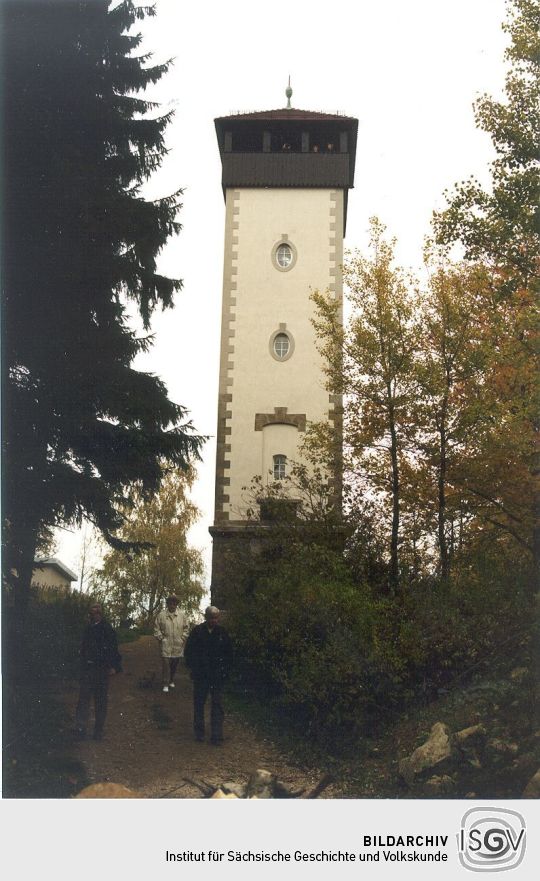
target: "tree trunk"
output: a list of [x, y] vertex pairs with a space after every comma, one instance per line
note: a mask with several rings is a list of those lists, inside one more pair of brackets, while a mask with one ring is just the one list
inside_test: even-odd
[[539, 577], [540, 573], [540, 494], [536, 491], [533, 506], [533, 536], [532, 540], [533, 556], [533, 567], [531, 583], [531, 594], [538, 594], [540, 590], [540, 581]]
[[440, 437], [440, 451], [438, 485], [438, 540], [440, 557], [441, 577], [443, 581], [447, 581], [449, 574], [449, 558], [448, 547], [445, 529], [446, 525], [446, 436], [445, 428], [446, 406], [443, 407], [442, 422], [439, 433]]
[[391, 556], [389, 578], [390, 592], [395, 593], [399, 587], [399, 552], [398, 548], [399, 536], [400, 510], [400, 494], [397, 440], [393, 403], [391, 396], [391, 390], [388, 386], [388, 391], [390, 403], [389, 410], [389, 416], [391, 443], [392, 485], [392, 520], [391, 543]]
[[[533, 485], [532, 520], [532, 538], [533, 566], [531, 582], [531, 595], [539, 594], [540, 588], [539, 575], [540, 577], [540, 489], [538, 483], [540, 479], [540, 453], [537, 449], [533, 455], [533, 461], [531, 470]], [[540, 426], [537, 421], [533, 422], [536, 437], [540, 432]]]

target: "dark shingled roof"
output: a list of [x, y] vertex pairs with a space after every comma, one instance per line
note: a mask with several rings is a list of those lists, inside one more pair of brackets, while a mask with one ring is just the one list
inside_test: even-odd
[[304, 120], [308, 119], [333, 121], [334, 120], [352, 120], [353, 118], [337, 113], [333, 114], [324, 112], [303, 110], [295, 108], [281, 108], [277, 109], [244, 113], [237, 113], [222, 117], [217, 118], [216, 121], [227, 120], [262, 120], [266, 119], [281, 120]]

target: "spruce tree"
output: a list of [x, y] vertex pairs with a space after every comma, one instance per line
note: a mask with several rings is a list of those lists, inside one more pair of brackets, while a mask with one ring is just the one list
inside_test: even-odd
[[23, 611], [26, 604], [37, 537], [43, 528], [88, 517], [115, 547], [123, 544], [113, 536], [123, 521], [118, 507], [127, 489], [136, 483], [148, 494], [159, 488], [163, 461], [184, 470], [201, 447], [183, 408], [168, 398], [166, 387], [158, 377], [132, 368], [133, 358], [152, 343], [150, 335], [140, 338], [130, 327], [127, 309], [132, 300], [147, 331], [155, 307], [169, 308], [181, 283], [158, 274], [155, 259], [168, 238], [180, 229], [176, 219], [181, 191], [153, 202], [140, 195], [143, 183], [160, 164], [166, 152], [164, 134], [170, 118], [139, 95], [166, 73], [170, 62], [152, 66], [150, 55], [136, 54], [142, 38], [129, 30], [138, 20], [155, 13], [153, 8], [138, 8], [129, 0], [115, 6], [105, 0], [38, 0], [4, 5], [4, 72], [7, 85], [4, 100], [5, 211], [4, 216], [4, 506], [5, 570], [8, 586]]

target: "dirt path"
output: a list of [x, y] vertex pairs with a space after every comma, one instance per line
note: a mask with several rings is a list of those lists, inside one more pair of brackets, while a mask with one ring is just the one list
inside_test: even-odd
[[[201, 797], [201, 791], [188, 782], [186, 778], [214, 783], [230, 780], [244, 782], [254, 769], [264, 768], [278, 775], [281, 780], [295, 789], [314, 786], [323, 774], [318, 771], [306, 772], [289, 764], [270, 741], [259, 736], [241, 719], [226, 711], [224, 744], [218, 747], [194, 741], [192, 727], [192, 685], [185, 668], [179, 667], [175, 690], [165, 694], [161, 692], [159, 649], [153, 637], [148, 636], [122, 646], [124, 673], [112, 678], [109, 696], [109, 706], [104, 741], [85, 740], [75, 745], [74, 752], [85, 766], [88, 779], [91, 783], [109, 781], [122, 784], [149, 798], [161, 797], [180, 798]], [[64, 696], [72, 714], [77, 698], [77, 691], [73, 685]], [[324, 797], [339, 797], [341, 792], [328, 788]]]

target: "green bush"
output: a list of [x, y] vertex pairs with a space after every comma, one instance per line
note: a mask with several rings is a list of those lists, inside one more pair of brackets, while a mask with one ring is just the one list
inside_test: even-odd
[[236, 593], [230, 604], [230, 626], [235, 643], [238, 668], [243, 682], [249, 689], [272, 697], [277, 705], [288, 709], [305, 734], [320, 737], [337, 729], [350, 731], [357, 728], [360, 710], [372, 702], [372, 695], [367, 683], [371, 676], [372, 631], [378, 610], [377, 604], [366, 589], [354, 586], [340, 557], [324, 548], [314, 546], [292, 545], [270, 573], [257, 576], [255, 589]]
[[13, 607], [6, 602], [3, 615], [4, 653], [3, 680], [4, 740], [3, 766], [4, 770], [4, 794], [8, 797], [66, 797], [85, 784], [84, 770], [78, 761], [70, 757], [70, 743], [67, 732], [73, 721], [69, 710], [58, 697], [57, 680], [77, 677], [79, 672], [79, 647], [91, 598], [77, 593], [67, 593], [61, 590], [33, 588], [24, 620], [18, 623]]
[[87, 614], [91, 600], [88, 596], [77, 593], [51, 589], [43, 590], [33, 588], [28, 610], [25, 628], [27, 636], [28, 668], [30, 675], [35, 678], [41, 678], [77, 675], [80, 643], [83, 629], [87, 622]]
[[463, 559], [452, 580], [444, 583], [436, 580], [411, 587], [403, 595], [401, 623], [398, 632], [398, 651], [410, 667], [409, 675], [417, 692], [421, 681], [428, 692], [452, 683], [457, 676], [461, 677], [483, 665], [493, 664], [501, 655], [507, 657], [516, 651], [521, 641], [527, 634], [531, 618], [531, 598], [527, 588], [529, 577], [527, 566], [514, 561], [512, 566], [492, 547], [489, 552], [467, 560]]
[[368, 586], [355, 584], [341, 556], [327, 548], [292, 541], [285, 550], [282, 543], [277, 556], [269, 546], [230, 600], [229, 625], [235, 642], [238, 677], [244, 688], [270, 702], [296, 725], [302, 735], [336, 744], [378, 725], [409, 702], [426, 700], [467, 672], [489, 662], [501, 644], [517, 645], [527, 629], [528, 604], [525, 593], [526, 576], [516, 566], [505, 571], [493, 557], [475, 560], [475, 565], [464, 565], [453, 582], [430, 581], [405, 587], [396, 598], [376, 596]]
[[137, 626], [131, 627], [119, 626], [116, 631], [118, 643], [119, 645], [136, 641], [138, 639], [142, 636], [153, 634], [153, 628], [149, 626]]

